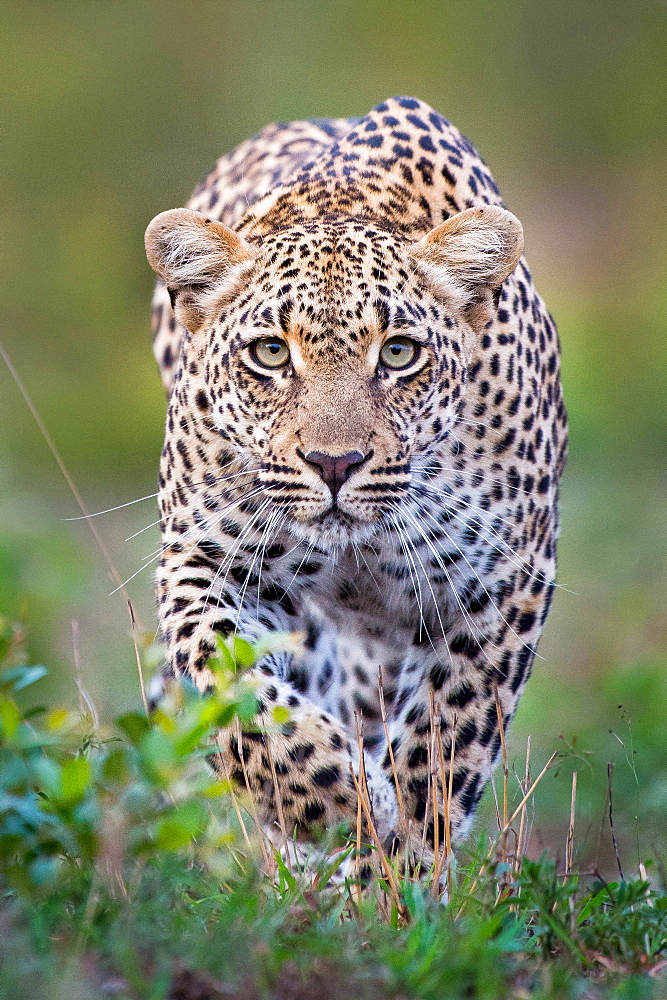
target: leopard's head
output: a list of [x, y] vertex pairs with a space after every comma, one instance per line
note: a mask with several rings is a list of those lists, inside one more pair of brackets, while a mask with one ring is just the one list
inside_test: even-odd
[[149, 262], [169, 288], [177, 319], [187, 330], [175, 392], [182, 392], [183, 381], [194, 382], [189, 398], [203, 399], [218, 430], [256, 473], [256, 479], [297, 536], [332, 549], [371, 536], [408, 487], [415, 464], [427, 464], [451, 430], [462, 407], [467, 371], [480, 334], [494, 314], [494, 293], [518, 263], [523, 245], [522, 226], [512, 214], [494, 205], [465, 210], [416, 240], [369, 220], [344, 218], [303, 222], [247, 238], [196, 212], [180, 208], [157, 216], [147, 228], [146, 245]]

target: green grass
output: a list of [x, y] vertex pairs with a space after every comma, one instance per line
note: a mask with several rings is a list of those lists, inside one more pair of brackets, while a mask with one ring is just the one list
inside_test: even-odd
[[525, 998], [548, 1000], [665, 1000], [667, 982], [660, 970], [667, 961], [667, 896], [657, 875], [610, 882], [594, 874], [562, 873], [547, 854], [538, 860], [516, 858], [507, 845], [513, 838], [480, 839], [452, 868], [448, 902], [441, 901], [427, 877], [419, 882], [402, 874], [400, 856], [391, 862], [391, 886], [383, 868], [363, 889], [353, 881], [337, 883], [326, 851], [304, 872], [263, 846], [241, 791], [214, 774], [205, 763], [213, 728], [236, 722], [251, 726], [257, 703], [243, 672], [257, 653], [241, 641], [219, 651], [216, 692], [204, 698], [182, 688], [150, 719], [140, 712], [125, 713], [109, 728], [100, 725], [83, 690], [79, 709], [35, 708], [23, 712], [16, 701], [27, 687], [38, 686], [46, 668], [27, 664], [20, 633], [3, 622], [0, 637], [0, 803], [0, 997], [163, 998], [358, 998], [442, 1000]]

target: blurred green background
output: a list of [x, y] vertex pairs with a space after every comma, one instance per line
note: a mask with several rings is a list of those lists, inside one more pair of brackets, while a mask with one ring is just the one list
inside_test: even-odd
[[[539, 0], [190, 0], [67, 0], [27, 4], [5, 0], [1, 11], [2, 181], [2, 339], [89, 506], [99, 511], [154, 492], [165, 405], [150, 348], [149, 315], [152, 275], [143, 256], [142, 231], [155, 212], [180, 205], [215, 158], [272, 119], [361, 115], [381, 99], [397, 93], [415, 94], [441, 111], [476, 143], [526, 230], [527, 258], [561, 330], [566, 398], [571, 418], [571, 451], [562, 496], [561, 589], [510, 742], [512, 766], [522, 771], [527, 734], [531, 735], [534, 774], [554, 748], [564, 759], [538, 793], [531, 850], [564, 848], [571, 770], [579, 770], [577, 862], [614, 869], [605, 810], [607, 761], [614, 761], [615, 824], [628, 868], [662, 849], [667, 818], [667, 503], [667, 337], [665, 333], [667, 241], [667, 7], [664, 2], [543, 2]], [[78, 622], [82, 679], [104, 719], [140, 701], [125, 601], [116, 593], [84, 521], [65, 523], [78, 509], [10, 375], [0, 361], [0, 613], [24, 623], [31, 658], [52, 668], [41, 697], [75, 698], [72, 620]], [[157, 545], [156, 528], [123, 540], [157, 519], [151, 499], [96, 519], [121, 575], [131, 577]], [[146, 631], [154, 627], [151, 566], [128, 586]], [[493, 800], [488, 796], [484, 821], [493, 824]]]

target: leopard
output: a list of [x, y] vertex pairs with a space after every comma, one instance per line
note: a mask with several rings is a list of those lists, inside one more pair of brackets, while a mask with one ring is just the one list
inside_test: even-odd
[[491, 173], [471, 142], [437, 111], [414, 97], [393, 97], [361, 117], [273, 123], [218, 160], [184, 207], [160, 213], [147, 227], [145, 253], [158, 278], [153, 303], [154, 349], [169, 402], [159, 476], [161, 544], [157, 582], [159, 628], [166, 649], [165, 684], [181, 677], [205, 693], [216, 683], [211, 663], [221, 640], [239, 636], [254, 644], [277, 632], [301, 636], [301, 642], [268, 651], [248, 672], [259, 706], [255, 725], [219, 734], [219, 768], [251, 794], [262, 823], [307, 843], [327, 828], [356, 822], [361, 789], [370, 806], [363, 818], [381, 844], [419, 844], [431, 859], [463, 842], [498, 760], [531, 669], [556, 586], [559, 490], [566, 454], [568, 421], [561, 391], [559, 336], [524, 259], [524, 227], [506, 207]]

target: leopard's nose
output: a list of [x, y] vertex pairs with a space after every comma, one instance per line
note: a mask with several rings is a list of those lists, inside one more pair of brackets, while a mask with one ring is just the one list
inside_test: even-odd
[[343, 455], [334, 456], [318, 451], [313, 451], [301, 456], [305, 462], [316, 469], [321, 478], [331, 491], [334, 501], [342, 485], [350, 476], [355, 471], [370, 458], [371, 452], [365, 455], [356, 451], [349, 452]]

